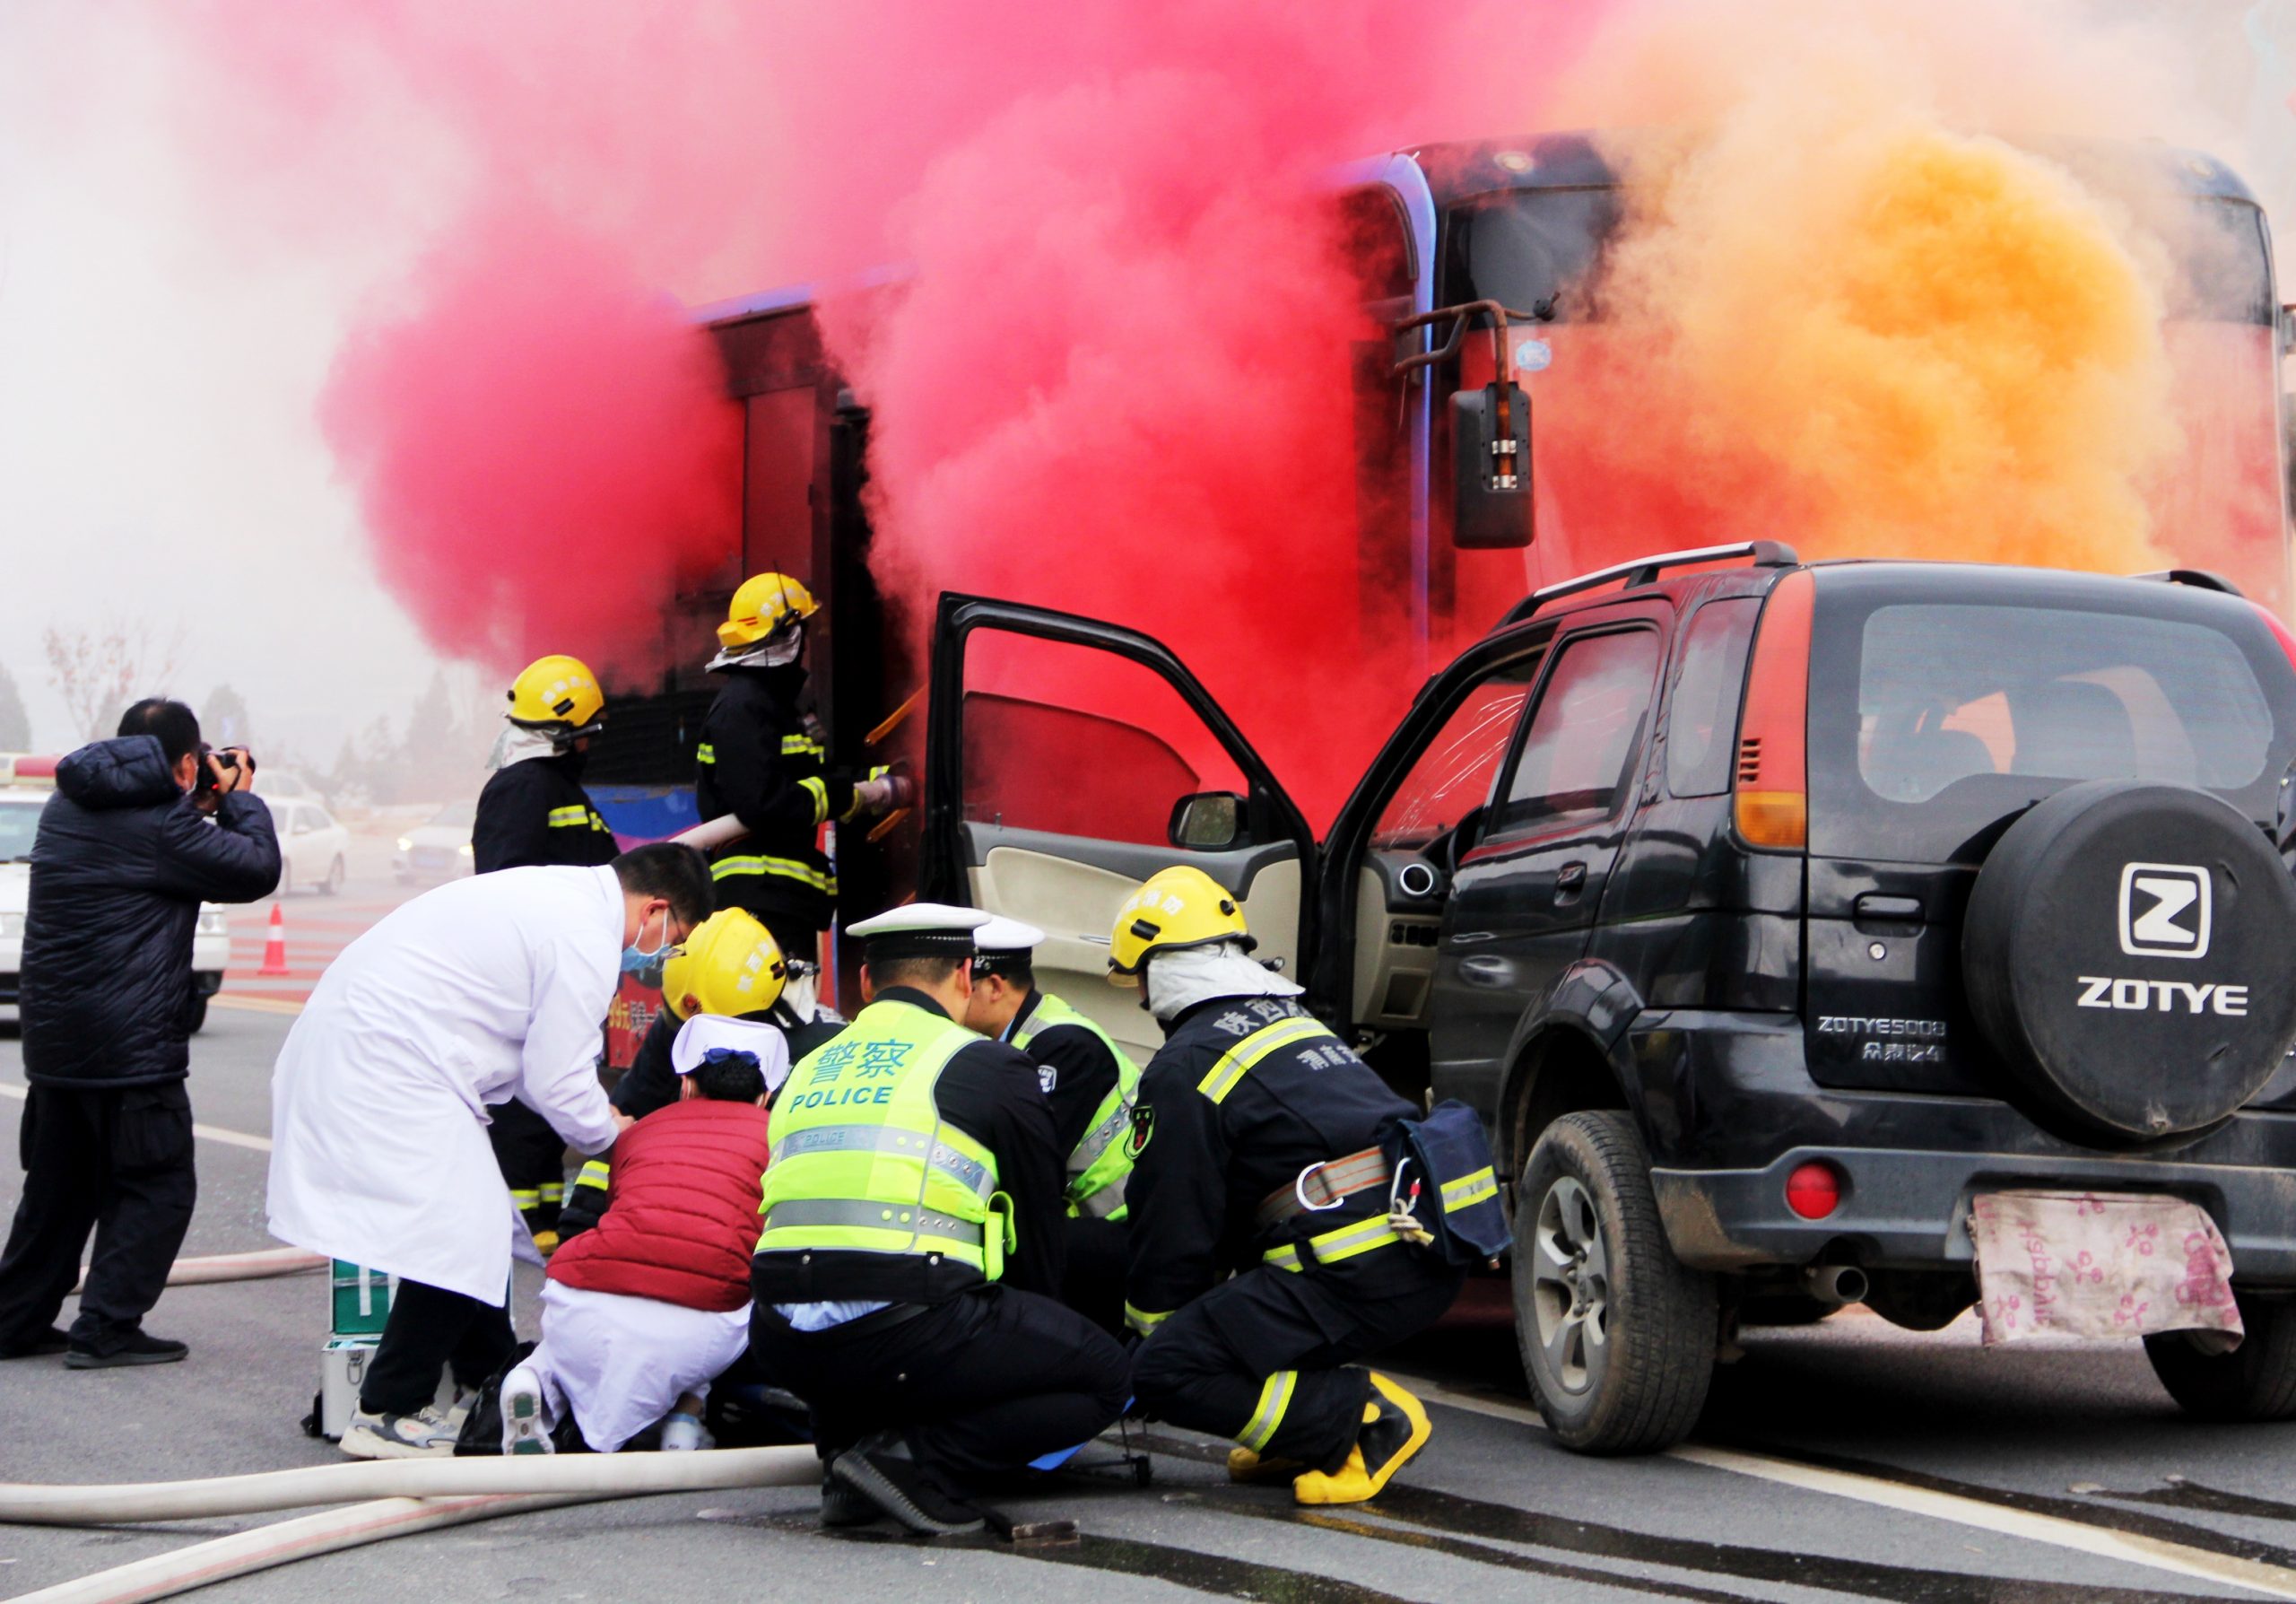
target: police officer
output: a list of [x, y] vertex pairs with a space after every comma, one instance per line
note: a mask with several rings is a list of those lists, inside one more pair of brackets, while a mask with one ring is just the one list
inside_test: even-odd
[[791, 576], [770, 571], [749, 579], [735, 592], [726, 622], [717, 630], [721, 649], [708, 667], [726, 680], [705, 717], [697, 754], [697, 806], [703, 821], [734, 815], [749, 833], [712, 852], [719, 907], [741, 907], [756, 915], [791, 957], [812, 959], [832, 917], [838, 888], [830, 861], [816, 844], [822, 824], [883, 810], [893, 793], [883, 778], [860, 779], [828, 767], [824, 728], [801, 698], [808, 674], [804, 665], [806, 623], [819, 606], [805, 587]]
[[1022, 1049], [1038, 1066], [1040, 1083], [1052, 1106], [1057, 1140], [1066, 1154], [1067, 1244], [1062, 1299], [1114, 1333], [1122, 1333], [1126, 1246], [1125, 1188], [1132, 1164], [1124, 1146], [1142, 1071], [1106, 1030], [1058, 997], [1038, 989], [1032, 954], [1044, 932], [1017, 920], [996, 917], [975, 932], [974, 991], [964, 1022], [970, 1029]]
[[1057, 1301], [1063, 1250], [1064, 1160], [1034, 1064], [1014, 1048], [985, 1040], [960, 1024], [972, 989], [973, 929], [988, 917], [974, 911], [915, 903], [851, 927], [865, 946], [860, 982], [866, 1005], [842, 1035], [797, 1065], [776, 1102], [761, 1236], [752, 1268], [752, 1349], [770, 1375], [809, 1404], [825, 1469], [822, 1522], [835, 1526], [889, 1516], [914, 1533], [942, 1534], [978, 1530], [983, 1518], [966, 1495], [975, 1480], [1087, 1441], [1116, 1419], [1126, 1399], [1126, 1355], [1110, 1337]]
[[[689, 1021], [710, 1017], [755, 1024], [778, 1032], [787, 1046], [783, 1063], [801, 1057], [834, 1038], [845, 1026], [834, 1014], [793, 994], [791, 966], [767, 929], [744, 910], [727, 908], [705, 920], [665, 961], [663, 972], [663, 1007], [609, 1099], [617, 1111], [635, 1120], [679, 1100], [683, 1078], [674, 1063], [673, 1046]], [[559, 1230], [566, 1240], [594, 1225], [604, 1212], [611, 1173], [609, 1156], [586, 1161], [568, 1197]]]
[[[571, 656], [553, 655], [538, 658], [517, 676], [508, 693], [507, 724], [488, 761], [493, 769], [477, 803], [472, 837], [474, 868], [479, 873], [530, 866], [595, 867], [611, 863], [619, 853], [618, 843], [579, 782], [591, 738], [604, 728], [604, 700], [597, 680], [586, 664]], [[540, 1115], [514, 1099], [493, 1110], [488, 1136], [513, 1199], [541, 1251], [554, 1251], [564, 1194], [564, 1142]]]
[[1447, 1312], [1465, 1274], [1413, 1248], [1389, 1226], [1391, 1176], [1385, 1150], [1399, 1121], [1415, 1111], [1295, 999], [1301, 989], [1247, 956], [1254, 944], [1235, 899], [1198, 869], [1175, 867], [1151, 877], [1120, 908], [1112, 933], [1110, 972], [1118, 983], [1139, 983], [1168, 1040], [1146, 1068], [1133, 1117], [1126, 1321], [1147, 1338], [1135, 1355], [1134, 1386], [1144, 1414], [1234, 1439], [1230, 1471], [1237, 1480], [1291, 1479], [1301, 1504], [1352, 1504], [1374, 1496], [1431, 1434], [1422, 1405], [1395, 1382], [1350, 1363], [1423, 1329]]

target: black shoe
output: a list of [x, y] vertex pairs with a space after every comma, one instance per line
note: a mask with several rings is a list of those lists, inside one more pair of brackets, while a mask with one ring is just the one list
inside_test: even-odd
[[100, 1350], [72, 1340], [65, 1352], [64, 1362], [66, 1368], [83, 1370], [159, 1364], [182, 1361], [188, 1356], [187, 1343], [154, 1337], [138, 1330]]
[[33, 1356], [48, 1356], [65, 1353], [70, 1345], [68, 1336], [62, 1329], [52, 1326], [24, 1342], [0, 1348], [0, 1361]]
[[828, 1467], [828, 1478], [841, 1483], [858, 1497], [914, 1534], [936, 1536], [961, 1535], [983, 1530], [987, 1522], [980, 1510], [935, 1487], [918, 1464], [868, 1443], [837, 1454]]
[[881, 1512], [874, 1502], [826, 1470], [822, 1480], [820, 1523], [823, 1528], [849, 1528], [871, 1524], [881, 1518]]

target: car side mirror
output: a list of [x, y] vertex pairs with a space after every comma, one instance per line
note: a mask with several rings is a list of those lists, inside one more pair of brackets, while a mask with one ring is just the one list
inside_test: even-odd
[[1464, 855], [1474, 845], [1488, 812], [1487, 805], [1478, 805], [1464, 815], [1445, 840], [1440, 856], [1442, 865], [1448, 875], [1456, 876]]
[[1520, 385], [1510, 381], [1454, 393], [1450, 399], [1454, 468], [1453, 544], [1467, 550], [1521, 548], [1533, 545], [1535, 531], [1529, 397]]
[[1245, 815], [1245, 799], [1232, 792], [1203, 792], [1181, 797], [1174, 805], [1168, 830], [1168, 840], [1174, 848], [1190, 850], [1219, 850], [1236, 846], [1242, 838]]

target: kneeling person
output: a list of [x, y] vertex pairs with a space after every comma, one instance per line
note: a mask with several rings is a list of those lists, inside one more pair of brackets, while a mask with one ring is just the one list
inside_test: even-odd
[[973, 929], [988, 917], [972, 911], [916, 903], [851, 927], [865, 945], [861, 980], [865, 1006], [842, 1036], [800, 1062], [775, 1105], [775, 1153], [763, 1186], [764, 1221], [752, 1268], [752, 1348], [770, 1374], [810, 1406], [824, 1467], [823, 1523], [858, 1523], [886, 1514], [914, 1532], [977, 1530], [983, 1518], [965, 1495], [974, 1480], [1086, 1441], [1114, 1421], [1126, 1399], [1125, 1355], [1113, 1338], [1059, 1303], [1065, 1212], [1063, 1156], [1034, 1064], [1014, 1049], [980, 1038], [960, 1024], [972, 989]]
[[[1465, 1273], [1412, 1248], [1387, 1225], [1391, 1179], [1386, 1150], [1412, 1108], [1295, 999], [1301, 990], [1248, 957], [1253, 943], [1236, 901], [1201, 871], [1180, 867], [1155, 875], [1118, 911], [1109, 965], [1118, 983], [1141, 983], [1168, 1040], [1144, 1070], [1133, 1131], [1126, 1322], [1147, 1338], [1135, 1356], [1134, 1385], [1144, 1413], [1235, 1440], [1230, 1471], [1238, 1480], [1291, 1478], [1300, 1504], [1350, 1504], [1372, 1497], [1427, 1439], [1431, 1427], [1419, 1401], [1385, 1377], [1352, 1366], [1353, 1361], [1424, 1329], [1448, 1310]], [[1249, 1258], [1235, 1263], [1227, 1249], [1248, 1242]]]
[[[679, 1100], [646, 1116], [622, 1134], [614, 1146], [610, 1207], [598, 1225], [567, 1242], [551, 1260], [543, 1293], [542, 1337], [534, 1353], [506, 1376], [501, 1393], [505, 1452], [549, 1451], [552, 1428], [569, 1412], [593, 1451], [615, 1452], [634, 1435], [667, 1417], [664, 1448], [700, 1447], [700, 1409], [709, 1382], [734, 1363], [747, 1345], [749, 1257], [756, 1232], [756, 1198], [770, 1154], [767, 1096], [788, 1070], [778, 1035], [760, 1027], [703, 1016], [691, 1022], [678, 1042]], [[745, 1032], [754, 1050], [709, 1042], [712, 1025], [731, 1042]]]

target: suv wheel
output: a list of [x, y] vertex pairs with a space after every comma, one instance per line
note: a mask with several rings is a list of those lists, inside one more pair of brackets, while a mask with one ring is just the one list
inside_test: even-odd
[[2296, 1301], [2256, 1298], [2236, 1287], [2235, 1294], [2246, 1334], [2238, 1347], [2218, 1352], [2214, 1334], [2176, 1331], [2149, 1335], [2144, 1339], [2147, 1356], [2163, 1387], [2187, 1414], [2206, 1422], [2254, 1423], [2296, 1419]]
[[1716, 1353], [1717, 1297], [1712, 1277], [1686, 1268], [1674, 1256], [1660, 1223], [1645, 1152], [1632, 1122], [1623, 1113], [1588, 1111], [1562, 1116], [1547, 1128], [1532, 1152], [1518, 1190], [1512, 1273], [1518, 1335], [1525, 1368], [1541, 1413], [1560, 1441], [1578, 1451], [1613, 1454], [1652, 1451], [1677, 1443], [1694, 1427], [1707, 1395]]
[[324, 894], [333, 896], [339, 894], [345, 884], [346, 873], [344, 860], [338, 855], [332, 860], [326, 876], [320, 887]]

